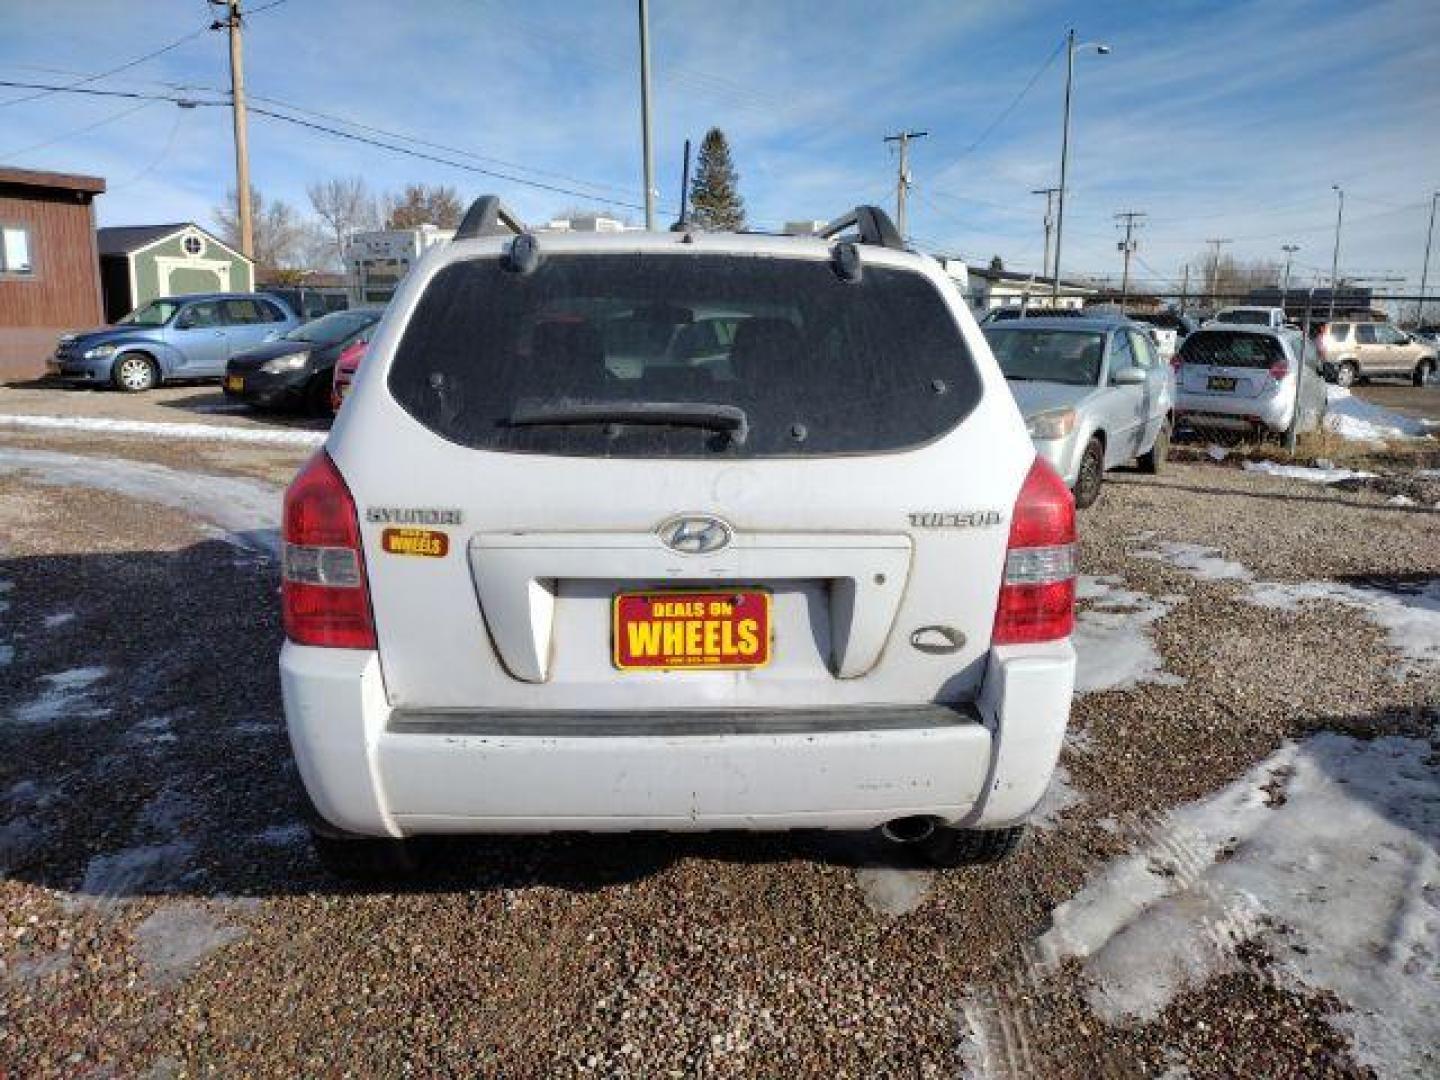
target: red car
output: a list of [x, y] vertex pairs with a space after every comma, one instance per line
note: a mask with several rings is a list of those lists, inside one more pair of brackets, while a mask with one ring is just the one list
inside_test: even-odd
[[367, 334], [358, 339], [345, 349], [338, 358], [334, 369], [331, 400], [333, 409], [338, 411], [353, 380], [356, 371], [366, 351], [369, 339]]

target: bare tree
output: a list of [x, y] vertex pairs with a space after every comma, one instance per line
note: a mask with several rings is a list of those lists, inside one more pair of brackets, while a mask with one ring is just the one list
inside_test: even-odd
[[[262, 276], [270, 276], [287, 269], [293, 269], [301, 255], [305, 229], [304, 224], [292, 207], [281, 200], [268, 200], [256, 189], [251, 187], [253, 255], [258, 270]], [[237, 192], [233, 189], [227, 192], [226, 204], [214, 208], [213, 213], [223, 238], [234, 247], [239, 248]]]
[[1262, 259], [1246, 260], [1224, 255], [1217, 258], [1214, 253], [1208, 252], [1194, 258], [1191, 265], [1203, 267], [1202, 283], [1214, 293], [1223, 296], [1243, 296], [1253, 289], [1281, 285], [1282, 265], [1276, 261]]
[[346, 246], [351, 236], [358, 232], [379, 227], [380, 218], [378, 206], [363, 177], [353, 176], [333, 179], [308, 185], [306, 190], [312, 209], [323, 222], [330, 250], [326, 252], [322, 261], [329, 266], [343, 266]]
[[412, 229], [428, 223], [446, 229], [456, 228], [461, 220], [462, 206], [455, 188], [444, 185], [407, 184], [403, 190], [386, 198], [386, 229]]

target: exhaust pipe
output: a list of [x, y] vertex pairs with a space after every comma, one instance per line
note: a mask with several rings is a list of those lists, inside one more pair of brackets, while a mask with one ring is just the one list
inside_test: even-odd
[[912, 844], [927, 840], [936, 830], [936, 819], [928, 816], [911, 816], [892, 820], [881, 826], [880, 832], [887, 840], [899, 844]]

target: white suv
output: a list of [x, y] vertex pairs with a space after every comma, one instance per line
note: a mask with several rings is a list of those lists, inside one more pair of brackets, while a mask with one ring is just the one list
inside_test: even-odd
[[1052, 775], [1072, 702], [1075, 519], [1071, 493], [1035, 452], [1003, 376], [955, 287], [934, 261], [906, 251], [884, 213], [862, 206], [813, 238], [703, 233], [529, 234], [490, 196], [475, 203], [453, 242], [430, 252], [398, 290], [329, 439], [290, 486], [284, 511], [282, 692], [295, 758], [317, 814], [316, 850], [340, 872], [404, 866], [416, 835], [442, 833], [879, 827], [942, 862], [999, 858], [1011, 849]]

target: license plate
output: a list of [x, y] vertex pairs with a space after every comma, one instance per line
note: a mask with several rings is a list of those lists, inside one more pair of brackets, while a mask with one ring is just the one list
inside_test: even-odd
[[1224, 377], [1212, 376], [1208, 378], [1207, 387], [1210, 390], [1232, 391], [1236, 388], [1237, 380], [1235, 377]]
[[227, 377], [225, 385], [226, 390], [234, 392], [243, 392], [244, 386], [244, 378], [235, 374]]
[[612, 662], [619, 670], [659, 670], [692, 669], [725, 670], [759, 668], [769, 662], [771, 645], [771, 594], [760, 590], [733, 591], [671, 591], [620, 593], [613, 598]]

